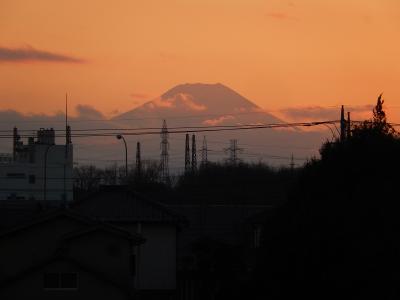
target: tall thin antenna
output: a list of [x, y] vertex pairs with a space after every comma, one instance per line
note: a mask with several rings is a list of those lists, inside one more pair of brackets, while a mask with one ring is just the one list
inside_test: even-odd
[[208, 154], [207, 143], [206, 136], [203, 137], [203, 142], [201, 152], [201, 163], [203, 167], [207, 165], [208, 161]]
[[161, 151], [161, 175], [162, 179], [164, 182], [168, 182], [169, 176], [169, 165], [168, 167], [169, 156], [168, 151], [169, 147], [168, 136], [169, 136], [167, 127], [166, 120], [163, 120], [163, 126], [161, 132], [161, 145], [160, 143]]
[[192, 136], [192, 159], [191, 164], [192, 168], [192, 172], [195, 172], [197, 169], [197, 157], [196, 142], [196, 138], [194, 134]]
[[69, 152], [69, 144], [71, 144], [71, 137], [70, 128], [68, 124], [68, 95], [66, 92], [65, 97], [65, 138], [66, 136], [65, 145], [65, 157], [63, 167], [63, 199], [65, 203], [64, 202], [64, 206], [67, 200], [66, 181], [66, 165], [68, 160]]
[[66, 145], [68, 145], [72, 143], [71, 136], [71, 129], [68, 123], [68, 95], [66, 92], [65, 105], [65, 117], [66, 135]]
[[189, 172], [191, 167], [190, 154], [189, 138], [189, 134], [186, 134], [185, 145], [185, 172]]
[[67, 128], [68, 125], [68, 95], [66, 92], [65, 99], [65, 124]]
[[137, 142], [136, 157], [136, 172], [138, 177], [142, 176], [141, 175], [142, 168], [141, 161], [141, 147], [140, 142]]

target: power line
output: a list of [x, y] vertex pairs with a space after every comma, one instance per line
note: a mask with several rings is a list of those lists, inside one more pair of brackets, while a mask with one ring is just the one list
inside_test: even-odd
[[[219, 128], [234, 128], [240, 126], [257, 126], [268, 125], [272, 126], [285, 125], [291, 125], [300, 124], [297, 126], [302, 126], [302, 124], [314, 123], [312, 122], [304, 122], [292, 123], [282, 122], [280, 123], [260, 123], [250, 124], [228, 125], [217, 125], [195, 126], [187, 126], [169, 127], [169, 130], [190, 129], [196, 129]], [[98, 131], [131, 131], [150, 130], [154, 130], [159, 131], [163, 129], [159, 127], [147, 127], [127, 128], [123, 128], [115, 127], [113, 128], [100, 128], [74, 129], [73, 132]], [[35, 135], [37, 130], [27, 129], [18, 129], [18, 132], [30, 132]], [[338, 123], [341, 121], [337, 120], [332, 120], [331, 121], [321, 121], [323, 122], [333, 123], [332, 122]], [[0, 132], [12, 132], [12, 130], [0, 130]], [[53, 129], [56, 131], [61, 131], [64, 129]], [[318, 122], [313, 122], [316, 123]]]
[[[251, 124], [235, 125], [219, 126], [195, 127], [199, 129], [191, 129], [187, 127], [181, 127], [187, 130], [182, 130], [178, 129], [168, 130], [168, 133], [172, 134], [181, 133], [211, 132], [226, 131], [246, 130], [261, 129], [285, 128], [306, 127], [312, 127], [321, 125], [326, 124], [332, 124], [340, 122], [334, 120], [332, 121], [304, 122], [298, 123], [291, 123], [279, 124], [275, 123], [265, 124], [256, 124], [258, 125]], [[119, 133], [119, 131], [108, 133], [90, 133], [72, 134], [73, 138], [92, 137], [110, 137], [114, 136]], [[145, 131], [141, 132], [127, 132], [123, 135], [132, 136], [145, 135], [160, 134], [160, 131]], [[0, 138], [9, 138], [13, 135], [6, 135], [2, 134]], [[65, 137], [65, 134], [56, 134], [55, 137]], [[31, 137], [31, 135], [22, 135], [19, 137]]]

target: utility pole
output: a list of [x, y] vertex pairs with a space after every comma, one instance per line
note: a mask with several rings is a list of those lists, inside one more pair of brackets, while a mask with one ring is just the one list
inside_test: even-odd
[[19, 136], [17, 127], [14, 127], [13, 132], [13, 161], [16, 161], [17, 157], [17, 150], [19, 149], [20, 141], [20, 134]]
[[343, 143], [346, 137], [346, 123], [344, 110], [344, 106], [342, 104], [341, 109], [340, 127], [340, 141]]
[[194, 133], [192, 136], [192, 159], [191, 164], [192, 168], [192, 172], [195, 172], [197, 169], [197, 158], [196, 143], [196, 139]]
[[203, 142], [201, 152], [201, 164], [203, 167], [207, 165], [208, 161], [208, 154], [207, 143], [206, 136], [203, 137]]
[[186, 173], [190, 171], [191, 165], [190, 156], [189, 139], [189, 134], [186, 134], [185, 147], [185, 171]]
[[128, 177], [128, 157], [127, 144], [125, 139], [123, 135], [119, 134], [115, 137], [118, 139], [123, 141], [125, 150], [125, 181], [127, 181]]
[[240, 160], [238, 157], [238, 152], [242, 152], [243, 150], [243, 149], [238, 147], [237, 144], [237, 139], [234, 139], [230, 140], [230, 147], [223, 150], [227, 151], [225, 152], [229, 152], [229, 156], [228, 161], [232, 164], [236, 165]]
[[71, 143], [71, 129], [68, 123], [68, 95], [66, 92], [65, 99], [65, 139], [66, 137], [65, 144], [65, 155], [63, 167], [63, 188], [64, 188], [63, 192], [64, 196], [64, 200], [66, 203], [67, 198], [66, 183], [66, 165], [68, 161], [69, 153], [69, 147]]
[[169, 156], [168, 152], [169, 148], [168, 135], [169, 137], [168, 130], [166, 120], [163, 120], [163, 124], [162, 129], [160, 134], [161, 136], [161, 145], [160, 143], [161, 151], [161, 176], [162, 180], [166, 183], [168, 181], [169, 177]]
[[141, 146], [140, 142], [137, 142], [136, 157], [136, 173], [139, 178], [141, 177], [142, 166], [141, 161]]

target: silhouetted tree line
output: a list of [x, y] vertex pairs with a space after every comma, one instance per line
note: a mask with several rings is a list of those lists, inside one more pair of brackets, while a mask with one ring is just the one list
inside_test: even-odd
[[200, 167], [198, 171], [194, 172], [188, 172], [179, 177], [175, 189], [179, 199], [185, 200], [185, 196], [190, 196], [193, 201], [200, 202], [234, 204], [243, 204], [248, 203], [257, 204], [274, 204], [279, 203], [285, 199], [286, 192], [289, 190], [297, 171], [286, 168], [275, 168], [263, 163], [240, 163], [236, 164], [226, 163], [213, 163], [209, 162], [207, 165]]
[[133, 167], [129, 168], [128, 178], [125, 178], [125, 168], [115, 165], [104, 168], [99, 168], [92, 165], [78, 167], [74, 169], [75, 187], [75, 196], [85, 194], [96, 190], [102, 185], [110, 185], [123, 184], [127, 185], [133, 190], [145, 193], [156, 200], [171, 203], [189, 202], [196, 203], [231, 203], [274, 204], [283, 202], [297, 172], [288, 168], [274, 168], [262, 163], [240, 163], [236, 164], [224, 163], [214, 163], [210, 162], [206, 165], [200, 166], [196, 172], [188, 172], [174, 177], [166, 184], [160, 180], [160, 168], [157, 161], [145, 161], [140, 173]]
[[159, 165], [157, 161], [147, 160], [142, 162], [142, 167], [140, 171], [136, 170], [133, 166], [128, 167], [128, 179], [125, 175], [125, 167], [114, 165], [103, 168], [100, 168], [93, 165], [83, 165], [74, 168], [74, 196], [76, 200], [90, 193], [98, 190], [101, 185], [117, 185], [121, 184], [129, 186], [136, 191], [164, 190], [169, 188], [159, 180]]
[[290, 193], [288, 201], [275, 212], [274, 216], [266, 221], [263, 239], [263, 245], [258, 254], [258, 266], [254, 276], [254, 281], [250, 290], [261, 298], [284, 299], [291, 297], [302, 297], [323, 299], [344, 298], [365, 298], [388, 299], [397, 298], [399, 294], [400, 266], [400, 205], [398, 188], [400, 167], [400, 138], [391, 125], [387, 123], [381, 95], [373, 112], [374, 118], [352, 127], [351, 135], [343, 141], [328, 142], [323, 145], [320, 151], [321, 157], [310, 162], [301, 170], [296, 184]]

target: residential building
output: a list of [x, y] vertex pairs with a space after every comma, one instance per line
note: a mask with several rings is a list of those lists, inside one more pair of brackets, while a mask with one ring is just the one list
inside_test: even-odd
[[71, 142], [69, 126], [67, 127], [66, 140], [65, 145], [56, 145], [55, 141], [55, 133], [54, 129], [41, 129], [37, 132], [36, 137], [29, 137], [27, 145], [22, 141], [17, 128], [14, 128], [13, 137], [13, 154], [0, 154], [0, 200], [26, 200], [30, 199], [43, 200], [55, 200], [69, 202], [73, 200], [73, 146]]
[[31, 220], [22, 224], [8, 229], [0, 233], [0, 299], [52, 299], [56, 298], [69, 299], [134, 299], [136, 286], [138, 246], [146, 241], [140, 234], [133, 234], [120, 228], [82, 216], [67, 209], [60, 208], [47, 210], [38, 214]]
[[177, 262], [178, 256], [177, 251], [178, 235], [182, 225], [185, 225], [185, 219], [159, 203], [150, 200], [136, 193], [129, 191], [123, 186], [104, 186], [97, 192], [71, 206], [71, 208], [80, 214], [120, 227], [134, 234], [140, 234], [146, 239], [146, 243], [139, 246], [138, 253], [138, 275], [136, 279], [137, 292], [141, 294], [141, 299], [170, 299], [176, 296], [177, 282]]

